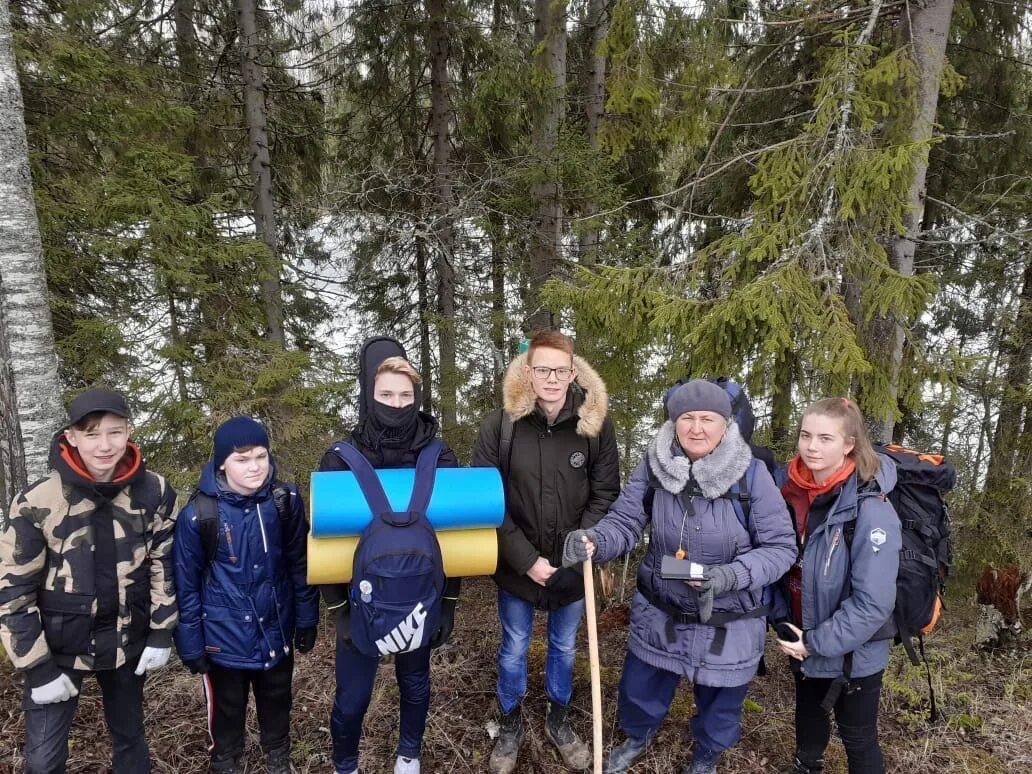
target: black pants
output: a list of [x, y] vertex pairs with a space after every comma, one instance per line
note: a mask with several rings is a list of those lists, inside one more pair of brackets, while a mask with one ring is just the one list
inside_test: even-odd
[[[139, 660], [134, 658], [130, 662], [116, 669], [94, 672], [102, 693], [104, 715], [112, 741], [112, 763], [115, 774], [148, 774], [150, 770], [150, 758], [145, 735], [143, 706], [142, 702], [145, 677], [133, 674]], [[31, 700], [31, 689], [26, 685], [24, 690], [23, 705], [25, 720], [25, 774], [61, 774], [65, 773], [68, 754], [68, 737], [78, 704], [78, 696], [57, 704], [37, 705]], [[80, 690], [85, 676], [92, 673], [63, 670]]]
[[246, 670], [226, 668], [213, 665], [204, 680], [209, 720], [209, 732], [212, 741], [211, 766], [213, 771], [228, 768], [244, 753], [245, 721], [249, 694], [253, 691], [258, 720], [260, 745], [266, 754], [289, 746], [289, 723], [292, 699], [293, 654], [288, 654], [269, 670]]
[[[847, 755], [849, 774], [883, 774], [885, 770], [883, 755], [878, 742], [877, 719], [882, 677], [882, 671], [866, 677], [853, 679], [850, 691], [843, 691], [834, 707], [835, 720]], [[796, 730], [796, 753], [802, 763], [810, 767], [818, 766], [830, 739], [831, 729], [830, 718], [820, 706], [831, 684], [831, 679], [807, 678], [795, 671], [796, 695], [795, 726]]]
[[[349, 774], [358, 768], [359, 745], [363, 719], [371, 699], [380, 658], [367, 656], [356, 651], [349, 642], [338, 637], [336, 651], [336, 693], [331, 715], [331, 731], [335, 772]], [[423, 647], [411, 652], [396, 655], [394, 666], [400, 697], [400, 728], [397, 755], [419, 759], [430, 701], [430, 647]]]

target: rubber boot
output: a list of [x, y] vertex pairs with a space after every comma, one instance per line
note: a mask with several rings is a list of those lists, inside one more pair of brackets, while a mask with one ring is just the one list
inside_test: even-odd
[[523, 734], [523, 725], [520, 705], [516, 705], [514, 709], [508, 713], [503, 713], [501, 717], [499, 735], [492, 752], [488, 765], [489, 774], [510, 774], [515, 770], [519, 747]]
[[628, 736], [622, 743], [611, 750], [603, 765], [603, 774], [623, 774], [640, 758], [647, 748], [647, 741], [643, 739], [637, 739]]
[[568, 706], [549, 701], [545, 725], [546, 736], [555, 746], [558, 750], [566, 767], [571, 770], [582, 771], [590, 765], [592, 758], [589, 744], [581, 740], [574, 731], [569, 721]]

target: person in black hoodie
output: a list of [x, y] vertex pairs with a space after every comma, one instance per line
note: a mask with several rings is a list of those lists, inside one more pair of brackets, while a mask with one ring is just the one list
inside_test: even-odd
[[[359, 420], [348, 441], [376, 468], [414, 468], [420, 451], [437, 436], [437, 419], [419, 410], [421, 399], [420, 375], [407, 361], [403, 347], [394, 338], [376, 337], [365, 342], [361, 350], [359, 372]], [[337, 631], [336, 656], [336, 694], [330, 720], [336, 774], [357, 774], [362, 721], [371, 697], [379, 659], [358, 653], [350, 641], [350, 612], [347, 583], [321, 586], [328, 608], [334, 612]], [[430, 650], [444, 644], [451, 636], [461, 579], [451, 578], [445, 585], [439, 628], [429, 646], [395, 656], [395, 670], [400, 692], [400, 733], [394, 774], [420, 774], [419, 759], [430, 699]], [[347, 463], [331, 448], [320, 461], [320, 471], [347, 470]], [[439, 455], [438, 467], [458, 467], [457, 456], [447, 447]]]
[[[483, 419], [472, 457], [473, 466], [498, 467], [504, 474], [506, 510], [502, 526], [498, 529], [499, 559], [494, 579], [498, 587], [498, 609], [503, 638], [498, 652], [497, 696], [501, 712], [501, 728], [487, 769], [493, 774], [508, 774], [515, 770], [523, 730], [521, 704], [527, 689], [527, 655], [532, 635], [535, 608], [548, 611], [548, 647], [545, 682], [548, 699], [545, 735], [556, 746], [569, 770], [582, 770], [590, 764], [590, 747], [576, 735], [569, 718], [577, 633], [584, 610], [584, 583], [579, 567], [562, 568], [563, 543], [570, 532], [596, 525], [620, 492], [619, 462], [613, 421], [607, 416], [608, 396], [604, 381], [585, 360], [575, 355], [573, 341], [559, 331], [543, 331], [532, 337], [527, 353], [517, 357], [508, 367], [503, 384], [504, 406]], [[507, 451], [501, 439], [507, 423], [511, 432]]]
[[25, 674], [23, 706], [25, 719], [25, 769], [28, 774], [64, 772], [68, 753], [68, 737], [83, 679], [92, 673], [101, 687], [105, 717], [112, 740], [115, 774], [146, 774], [150, 769], [142, 700], [146, 672], [162, 667], [169, 658], [177, 615], [171, 561], [176, 493], [164, 478], [146, 469], [140, 450], [130, 440], [130, 412], [122, 394], [98, 387], [81, 393], [70, 405], [70, 424], [55, 436], [49, 462], [53, 472], [16, 494], [0, 537], [0, 637], [16, 670]]

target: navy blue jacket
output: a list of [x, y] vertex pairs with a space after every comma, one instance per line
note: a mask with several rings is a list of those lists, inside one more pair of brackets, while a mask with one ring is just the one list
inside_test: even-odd
[[199, 531], [196, 504], [192, 501], [181, 510], [177, 521], [173, 551], [180, 620], [173, 637], [182, 659], [191, 659], [206, 655], [214, 664], [235, 669], [269, 669], [291, 650], [295, 629], [317, 626], [319, 609], [317, 587], [307, 585], [306, 549], [308, 526], [303, 502], [294, 485], [283, 485], [290, 493], [288, 512], [281, 521], [273, 499], [274, 462], [270, 467], [270, 477], [264, 487], [252, 496], [231, 492], [211, 461], [204, 468], [198, 490], [217, 499], [218, 519], [218, 546], [214, 562], [208, 567]]

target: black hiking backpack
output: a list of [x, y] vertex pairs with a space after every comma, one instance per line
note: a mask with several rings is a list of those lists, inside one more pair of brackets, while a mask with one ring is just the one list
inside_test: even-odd
[[[924, 663], [930, 696], [930, 719], [934, 722], [938, 715], [927, 661], [924, 650], [924, 636], [934, 629], [944, 608], [943, 598], [952, 560], [951, 523], [945, 495], [955, 487], [956, 471], [953, 465], [941, 455], [925, 453], [893, 444], [874, 444], [876, 451], [892, 460], [896, 468], [897, 483], [886, 499], [891, 503], [899, 519], [902, 539], [896, 583], [896, 601], [891, 619], [875, 639], [892, 637], [903, 646], [914, 666]], [[855, 525], [854, 521], [845, 527], [844, 535], [847, 546], [851, 547]], [[850, 677], [852, 654], [846, 654], [844, 665], [846, 683]]]

